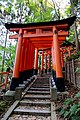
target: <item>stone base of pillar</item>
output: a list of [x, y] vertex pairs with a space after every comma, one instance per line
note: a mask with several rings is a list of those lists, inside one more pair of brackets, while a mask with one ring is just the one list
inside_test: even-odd
[[51, 101], [53, 101], [57, 100], [57, 89], [53, 87], [51, 87]]
[[10, 90], [13, 91], [15, 91], [15, 88], [19, 86], [19, 78], [12, 78], [10, 86]]
[[58, 90], [58, 91], [62, 92], [66, 91], [65, 90], [64, 78], [56, 78], [56, 86]]
[[23, 84], [23, 72], [19, 72], [19, 84]]
[[45, 69], [45, 73], [47, 73], [47, 69]]
[[38, 73], [38, 69], [34, 69], [34, 73], [32, 74], [37, 75]]
[[22, 95], [22, 91], [23, 91], [22, 87], [16, 87], [15, 92], [15, 100], [20, 100]]

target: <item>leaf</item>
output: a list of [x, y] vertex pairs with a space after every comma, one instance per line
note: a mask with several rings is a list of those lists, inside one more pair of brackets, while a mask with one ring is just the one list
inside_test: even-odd
[[72, 115], [71, 120], [77, 120], [76, 117], [77, 116], [73, 116]]
[[80, 92], [79, 92], [73, 97], [75, 98], [79, 98], [80, 96]]
[[60, 115], [63, 115], [65, 111], [63, 108], [60, 112]]
[[75, 73], [80, 73], [80, 68], [78, 66], [75, 71]]
[[76, 111], [76, 115], [78, 113], [80, 113], [80, 109], [79, 107]]
[[77, 104], [73, 104], [75, 105], [71, 106], [70, 110], [71, 114], [69, 115], [71, 116], [76, 113], [76, 112], [78, 105]]
[[72, 103], [73, 100], [71, 98], [67, 98], [64, 103], [64, 105], [68, 105]]
[[64, 113], [64, 118], [68, 117], [70, 113], [71, 112], [67, 111]]
[[72, 115], [71, 120], [80, 120], [80, 116], [75, 116], [77, 115], [73, 116]]

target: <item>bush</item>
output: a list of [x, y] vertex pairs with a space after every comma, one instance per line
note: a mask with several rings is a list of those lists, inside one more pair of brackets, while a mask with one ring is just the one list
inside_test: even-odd
[[60, 111], [59, 113], [61, 113], [59, 114], [65, 118], [68, 118], [68, 120], [80, 120], [80, 92], [79, 92], [72, 98], [67, 98], [64, 102], [63, 107]]

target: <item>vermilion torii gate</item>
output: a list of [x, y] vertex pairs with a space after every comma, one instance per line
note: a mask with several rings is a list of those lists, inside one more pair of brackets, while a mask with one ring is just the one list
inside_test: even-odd
[[[42, 50], [42, 68], [41, 68], [43, 71], [43, 58], [44, 56], [43, 51], [46, 49], [50, 49], [51, 47], [52, 57], [52, 69], [53, 77], [55, 81], [57, 88], [60, 91], [64, 91], [65, 89], [64, 80], [62, 72], [61, 56], [60, 53], [60, 46], [62, 43], [62, 42], [66, 40], [66, 36], [70, 35], [69, 34], [68, 32], [70, 27], [73, 23], [75, 21], [76, 17], [75, 16], [73, 17], [61, 20], [55, 21], [44, 22], [36, 23], [21, 24], [11, 23], [8, 24], [8, 23], [5, 24], [6, 28], [10, 30], [12, 32], [16, 32], [16, 34], [10, 36], [10, 39], [18, 39], [17, 47], [16, 52], [15, 61], [14, 66], [12, 79], [11, 83], [10, 90], [15, 90], [15, 88], [19, 86], [20, 83], [23, 83], [24, 80], [28, 80], [26, 79], [29, 78], [33, 75], [33, 69], [35, 72], [35, 74], [37, 74], [38, 68], [38, 51], [41, 50]], [[35, 54], [35, 59], [34, 58], [34, 52]], [[34, 63], [34, 59], [35, 61], [35, 65]]]

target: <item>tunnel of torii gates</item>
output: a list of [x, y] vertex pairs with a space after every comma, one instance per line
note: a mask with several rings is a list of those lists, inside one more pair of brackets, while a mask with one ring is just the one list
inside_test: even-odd
[[[16, 39], [18, 40], [17, 45], [15, 59], [14, 65], [13, 74], [10, 86], [10, 90], [14, 91], [16, 87], [17, 87], [22, 83], [33, 75], [38, 73], [38, 59], [39, 55], [41, 55], [42, 59], [41, 60], [41, 70], [43, 73], [44, 65], [44, 58], [46, 58], [45, 60], [45, 69], [48, 69], [50, 72], [50, 54], [52, 57], [52, 75], [55, 82], [57, 88], [59, 92], [65, 91], [65, 88], [63, 75], [62, 70], [63, 64], [61, 61], [62, 55], [60, 52], [60, 45], [66, 40], [66, 36], [70, 35], [69, 34], [69, 31], [70, 27], [74, 22], [76, 20], [76, 16], [74, 16], [69, 18], [61, 20], [44, 22], [34, 23], [23, 24], [15, 23], [6, 23], [5, 26], [8, 29], [12, 32], [16, 32], [16, 34], [12, 35], [9, 36], [10, 39]], [[39, 54], [38, 55], [39, 51], [41, 51], [41, 54]], [[48, 60], [46, 57], [48, 56]]]

